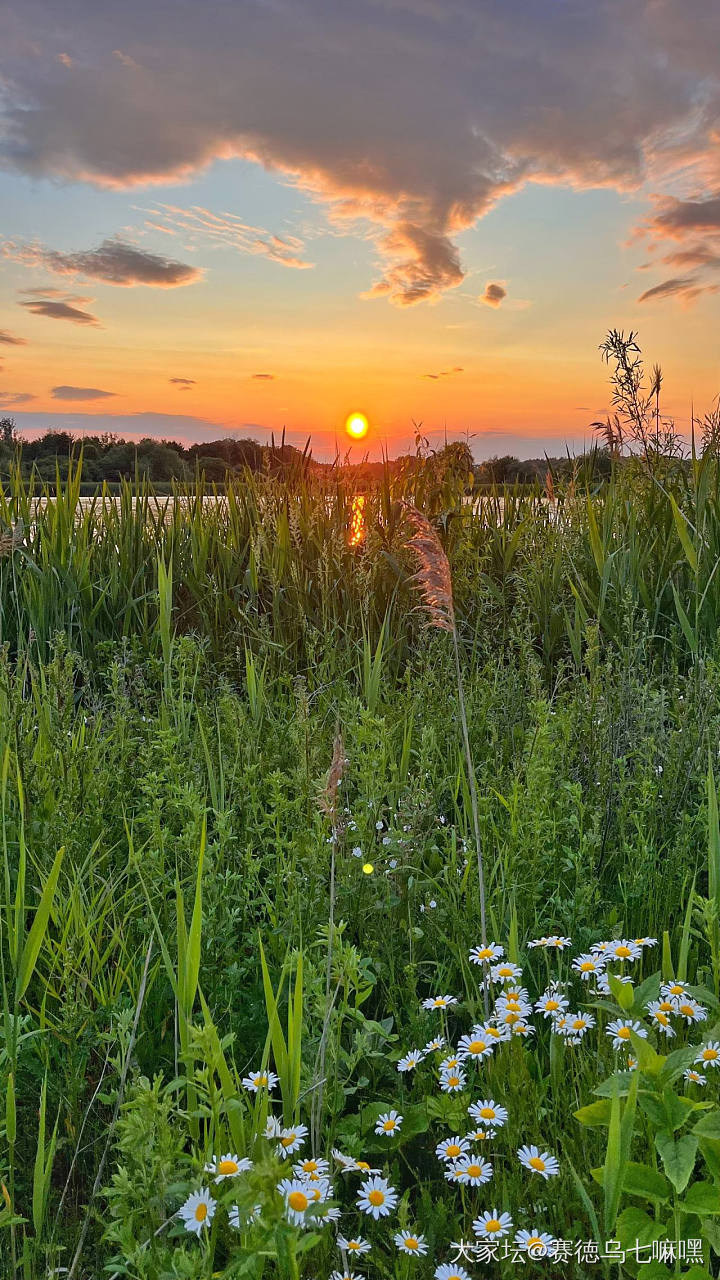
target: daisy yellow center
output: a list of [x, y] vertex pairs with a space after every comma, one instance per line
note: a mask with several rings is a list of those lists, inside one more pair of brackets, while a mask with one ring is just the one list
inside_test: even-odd
[[367, 1196], [370, 1204], [375, 1207], [381, 1206], [384, 1202], [385, 1198], [384, 1193], [378, 1189], [372, 1189]]
[[534, 1156], [529, 1159], [529, 1163], [531, 1167], [537, 1171], [544, 1171], [546, 1166], [544, 1161], [538, 1156]]
[[460, 1280], [460, 1277], [457, 1275], [452, 1275], [448, 1277], [448, 1280]]
[[208, 1212], [208, 1208], [206, 1202], [200, 1202], [195, 1209], [194, 1216], [196, 1221], [201, 1222], [205, 1221]]
[[446, 1148], [446, 1155], [452, 1158], [456, 1157], [461, 1154], [461, 1148], [457, 1144], [451, 1143]]
[[508, 1025], [512, 1025], [520, 1020], [519, 1015], [514, 1012], [509, 1012], [506, 1017], [505, 1021]]
[[506, 1000], [506, 1008], [517, 1011], [520, 1007], [519, 1002], [516, 998], [508, 997]]
[[455, 1075], [450, 1075], [447, 1080], [448, 1087], [457, 1087], [460, 1082], [459, 1077]]
[[359, 1170], [367, 1171], [370, 1167], [368, 1163], [364, 1161], [357, 1161], [356, 1164]]
[[288, 1197], [288, 1204], [291, 1209], [298, 1212], [303, 1212], [308, 1208], [309, 1202], [308, 1197], [301, 1191], [297, 1190], [290, 1193]]
[[296, 1135], [294, 1132], [281, 1138], [281, 1144], [285, 1147], [291, 1146], [296, 1140]]
[[581, 971], [586, 972], [592, 972], [596, 968], [594, 961], [583, 961], [580, 967]]
[[360, 1244], [356, 1241], [348, 1241], [347, 1247], [349, 1251], [356, 1251], [360, 1250]]
[[630, 1030], [628, 1027], [624, 1026], [618, 1030], [617, 1034], [619, 1038], [626, 1040], [630, 1039]]
[[483, 959], [487, 959], [492, 958], [493, 952], [491, 948], [482, 948], [477, 953], [479, 958]]
[[257, 1086], [262, 1086], [266, 1085], [268, 1080], [267, 1075], [261, 1075], [256, 1078], [255, 1082]]
[[616, 955], [621, 958], [628, 958], [631, 954], [631, 949], [625, 946], [621, 946], [616, 949]]
[[312, 1159], [304, 1160], [302, 1167], [304, 1171], [309, 1173], [316, 1172], [318, 1167], [316, 1161]]
[[499, 972], [500, 976], [506, 977], [511, 977], [513, 970], [507, 967], [500, 967]]
[[220, 1161], [218, 1165], [218, 1173], [225, 1175], [236, 1173], [238, 1170], [238, 1165], [233, 1159], [226, 1159]]
[[545, 1006], [548, 1011], [555, 1011], [560, 1007], [559, 1002], [553, 999], [547, 1001]]
[[435, 1007], [444, 1007], [445, 1003], [446, 1003], [445, 1000], [441, 999], [442, 998], [437, 998], [434, 1002]]
[[540, 1237], [536, 1236], [528, 1238], [527, 1244], [527, 1248], [533, 1248], [542, 1247], [543, 1243]]
[[476, 1054], [484, 1052], [486, 1048], [486, 1042], [478, 1039], [479, 1040], [473, 1040], [468, 1047], [471, 1054]]
[[659, 1010], [656, 1015], [656, 1020], [660, 1023], [665, 1026], [669, 1025], [669, 1020], [667, 1014]]
[[480, 1110], [480, 1114], [482, 1118], [487, 1119], [492, 1119], [496, 1115], [494, 1108], [488, 1107], [482, 1107]]
[[679, 995], [683, 994], [683, 986], [674, 985], [670, 987], [670, 993], [674, 995]]
[[451, 1069], [456, 1066], [458, 1061], [457, 1058], [451, 1058], [446, 1061], [445, 1065], [447, 1069]]
[[322, 1196], [322, 1191], [317, 1187], [312, 1190], [311, 1194], [312, 1200], [316, 1202], [320, 1200]]
[[492, 1233], [495, 1233], [501, 1230], [501, 1222], [497, 1219], [489, 1219], [485, 1224], [485, 1230]]
[[488, 1035], [494, 1038], [499, 1038], [500, 1034], [497, 1028], [488, 1028]]
[[405, 1248], [412, 1250], [417, 1250], [418, 1246], [418, 1240], [413, 1237], [407, 1237], [405, 1240]]
[[718, 1051], [713, 1048], [708, 1048], [703, 1051], [703, 1057], [706, 1061], [709, 1060], [714, 1060], [718, 1058]]
[[679, 1008], [679, 1012], [684, 1015], [693, 1016], [694, 1012], [693, 1006], [685, 1004], [681, 1004]]
[[385, 1131], [391, 1131], [395, 1129], [396, 1125], [396, 1121], [393, 1119], [387, 1119], [382, 1126]]
[[478, 1164], [471, 1164], [467, 1166], [466, 1172], [469, 1176], [473, 1177], [477, 1177], [481, 1175], [482, 1171], [482, 1166]]
[[[660, 1009], [664, 1012], [671, 1012], [673, 1007], [670, 1001], [665, 1000], [660, 1003]], [[684, 1006], [686, 1010], [688, 1006]]]

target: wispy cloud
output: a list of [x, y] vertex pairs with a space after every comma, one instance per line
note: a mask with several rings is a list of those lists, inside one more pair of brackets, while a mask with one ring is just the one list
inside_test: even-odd
[[259, 373], [255, 373], [251, 375], [251, 380], [258, 381], [274, 381], [276, 376], [270, 373], [265, 373], [261, 372]]
[[51, 388], [51, 395], [53, 399], [64, 401], [95, 401], [114, 397], [116, 393], [92, 387], [80, 387], [69, 385], [61, 385]]
[[[22, 306], [34, 315], [57, 320], [64, 320], [79, 325], [100, 327], [100, 323], [97, 317], [74, 304], [79, 301], [88, 302], [93, 299], [80, 299], [69, 297], [60, 300], [55, 296], [57, 291], [50, 291], [53, 296], [36, 296], [20, 301], [18, 305]], [[39, 295], [39, 291], [33, 290], [34, 294]]]
[[5, 257], [31, 268], [41, 268], [59, 275], [84, 277], [112, 285], [128, 287], [140, 285], [169, 288], [190, 284], [200, 279], [203, 273], [200, 269], [160, 255], [148, 252], [117, 238], [104, 240], [96, 249], [71, 253], [51, 249], [37, 243], [25, 244], [10, 241], [3, 243], [2, 252]]
[[175, 386], [182, 391], [190, 391], [196, 384], [195, 380], [182, 377], [173, 377], [169, 379], [170, 384]]
[[644, 292], [637, 300], [641, 303], [675, 297], [688, 303], [693, 301], [703, 293], [718, 292], [720, 286], [704, 283], [696, 277], [691, 276], [687, 277], [675, 277], [667, 279]]
[[172, 234], [178, 232], [189, 233], [216, 247], [228, 247], [242, 253], [264, 256], [283, 266], [296, 269], [308, 269], [315, 265], [302, 257], [305, 241], [294, 235], [282, 236], [245, 222], [239, 216], [226, 212], [216, 213], [200, 206], [185, 208], [167, 204], [160, 204], [151, 211], [152, 217], [146, 221], [146, 226], [152, 229], [158, 229], [154, 217], [161, 214], [165, 224], [160, 229]]
[[22, 392], [0, 391], [0, 407], [5, 408], [10, 408], [16, 406], [20, 406], [34, 401], [37, 397], [30, 393]]
[[437, 380], [451, 377], [464, 372], [463, 366], [455, 366], [451, 368], [442, 370], [436, 373], [426, 373], [420, 376], [426, 379]]
[[5, 330], [0, 330], [0, 345], [16, 346], [27, 345], [27, 340], [16, 336]]

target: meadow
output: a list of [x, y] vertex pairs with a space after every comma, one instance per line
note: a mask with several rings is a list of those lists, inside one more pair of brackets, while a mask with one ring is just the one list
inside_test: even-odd
[[0, 1271], [12, 1280], [222, 1278], [461, 1280], [477, 1275], [713, 1276], [720, 1252], [720, 853], [716, 778], [720, 770], [720, 469], [711, 449], [688, 462], [617, 460], [608, 480], [576, 479], [490, 493], [479, 508], [465, 502], [461, 480], [426, 461], [357, 495], [344, 468], [318, 479], [302, 469], [230, 479], [222, 503], [200, 484], [158, 504], [147, 481], [79, 505], [82, 460], [49, 492], [16, 471], [0, 492], [0, 804], [2, 817], [0, 1091]]

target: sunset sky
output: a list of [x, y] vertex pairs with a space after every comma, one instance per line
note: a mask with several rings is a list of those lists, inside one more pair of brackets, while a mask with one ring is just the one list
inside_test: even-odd
[[705, 411], [720, 390], [720, 8], [716, 0], [311, 0], [24, 0], [0, 8], [0, 413], [14, 416], [20, 428], [58, 427], [201, 440], [234, 433], [266, 440], [272, 430], [329, 457], [350, 410], [366, 413], [371, 431], [355, 453], [406, 449], [416, 420], [432, 441], [469, 434], [477, 458], [508, 452], [529, 456], [580, 448], [610, 400], [598, 346], [609, 326], [638, 329], [648, 364], [658, 360], [665, 371], [666, 410], [687, 426], [692, 407]]

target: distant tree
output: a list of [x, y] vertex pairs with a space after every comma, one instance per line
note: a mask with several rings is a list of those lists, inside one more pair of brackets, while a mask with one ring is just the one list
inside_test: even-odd
[[14, 418], [8, 417], [4, 417], [0, 419], [0, 441], [5, 444], [14, 444], [16, 440], [16, 424]]

